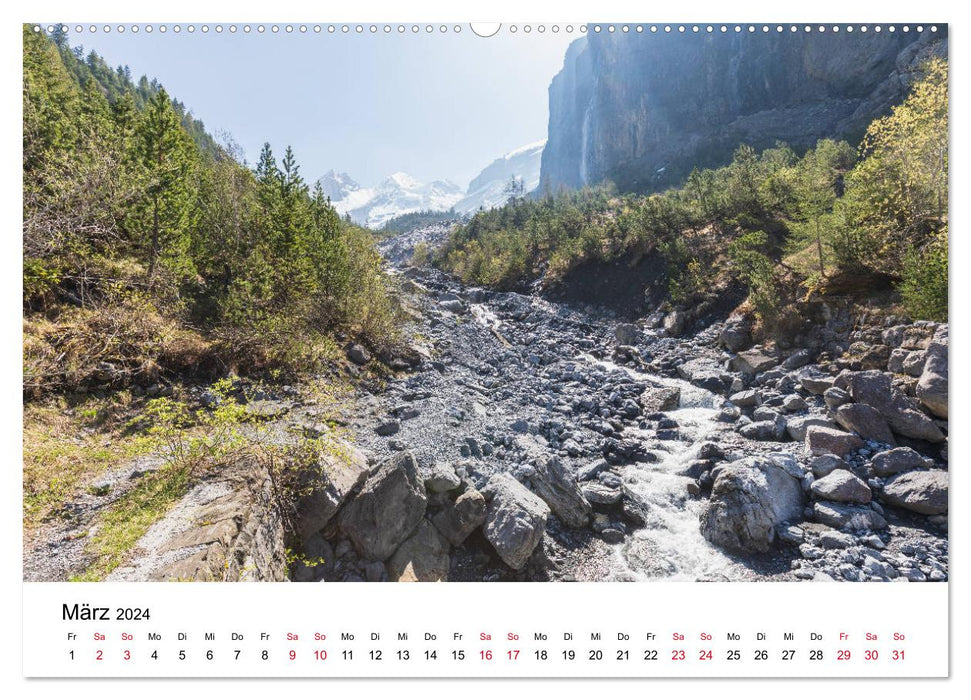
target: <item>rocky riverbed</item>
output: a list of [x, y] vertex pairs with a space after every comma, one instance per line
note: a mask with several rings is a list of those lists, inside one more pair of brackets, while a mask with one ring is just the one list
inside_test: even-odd
[[[292, 523], [274, 519], [266, 475], [253, 466], [205, 481], [148, 531], [113, 580], [196, 578], [317, 581], [450, 580], [454, 581], [817, 580], [914, 582], [948, 580], [947, 326], [826, 307], [792, 347], [754, 345], [749, 321], [741, 316], [693, 329], [683, 312], [656, 313], [630, 323], [602, 309], [555, 304], [540, 296], [466, 288], [439, 271], [406, 264], [416, 243], [440, 243], [448, 229], [437, 225], [383, 241], [390, 272], [398, 274], [412, 347], [400, 357], [382, 358], [395, 372], [386, 383], [363, 382], [343, 408], [342, 449], [322, 453], [317, 468], [305, 474]], [[77, 503], [81, 517], [48, 531], [25, 550], [25, 576], [36, 581], [65, 578], [84, 564], [84, 537], [102, 505], [111, 502], [133, 478], [126, 467], [117, 471], [118, 485], [91, 491]], [[250, 407], [278, 435], [291, 435], [317, 426], [319, 410], [287, 387], [264, 390]], [[369, 349], [352, 343], [345, 346], [346, 370], [353, 374], [379, 361]], [[191, 391], [204, 406], [206, 391]]]
[[[831, 314], [800, 348], [754, 347], [746, 319], [733, 318], [682, 338], [684, 321], [674, 312], [623, 323], [604, 310], [557, 305], [538, 296], [465, 288], [439, 271], [406, 267], [407, 253], [417, 242], [441, 240], [441, 226], [387, 240], [382, 246], [401, 279], [419, 360], [377, 393], [361, 393], [349, 427], [371, 466], [331, 521], [308, 539], [310, 553], [326, 563], [294, 572], [299, 580], [754, 580], [771, 579], [923, 581], [947, 579], [947, 326], [888, 318], [862, 319]], [[350, 346], [348, 358], [361, 366], [372, 361], [366, 349]]]

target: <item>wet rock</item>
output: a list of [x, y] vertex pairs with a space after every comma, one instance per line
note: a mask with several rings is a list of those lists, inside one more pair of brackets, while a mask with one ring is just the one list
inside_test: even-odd
[[770, 369], [779, 363], [775, 355], [763, 349], [757, 348], [753, 349], [739, 352], [732, 360], [732, 366], [734, 370], [743, 374], [755, 375]]
[[620, 502], [623, 496], [621, 488], [609, 487], [599, 482], [585, 482], [581, 488], [582, 495], [590, 503], [596, 505], [613, 505]]
[[933, 339], [927, 347], [926, 360], [916, 390], [917, 399], [934, 415], [944, 419], [948, 419], [948, 326], [942, 326], [935, 334]]
[[387, 569], [390, 580], [401, 582], [447, 581], [449, 569], [449, 544], [432, 523], [423, 519], [412, 535], [401, 544], [388, 561]]
[[832, 454], [842, 456], [864, 445], [863, 440], [856, 435], [832, 428], [814, 425], [807, 428], [805, 442], [807, 450], [813, 455]]
[[713, 485], [711, 498], [700, 516], [702, 534], [712, 543], [730, 550], [745, 552], [766, 552], [775, 544], [777, 527], [784, 522], [800, 519], [803, 506], [803, 496], [800, 483], [771, 459], [760, 457], [750, 457], [719, 466]]
[[362, 366], [367, 364], [371, 361], [372, 357], [371, 353], [361, 345], [356, 343], [353, 343], [346, 348], [346, 356], [351, 362]]
[[542, 539], [550, 510], [545, 502], [508, 474], [501, 473], [491, 476], [482, 492], [488, 503], [486, 517], [483, 527], [483, 533], [503, 561], [512, 568], [517, 570], [523, 567]]
[[891, 375], [875, 370], [854, 373], [850, 378], [848, 385], [850, 394], [856, 402], [868, 405], [877, 410], [887, 421], [894, 432], [907, 437], [935, 442], [942, 442], [945, 438], [939, 427], [925, 414], [919, 409], [916, 402], [891, 386]]
[[868, 485], [849, 471], [842, 469], [837, 469], [825, 476], [814, 481], [811, 487], [812, 493], [817, 499], [841, 502], [869, 503], [872, 497], [871, 491]]
[[816, 521], [837, 529], [860, 530], [879, 530], [888, 528], [886, 520], [878, 513], [869, 506], [840, 503], [829, 501], [818, 501], [813, 504], [813, 515]]
[[401, 452], [389, 458], [377, 466], [367, 478], [358, 494], [345, 504], [339, 515], [340, 528], [363, 557], [373, 560], [386, 560], [410, 534], [421, 520], [425, 512], [427, 498], [423, 482], [413, 455], [409, 452]]
[[300, 474], [298, 492], [304, 494], [296, 501], [296, 529], [299, 536], [305, 539], [323, 529], [338, 511], [350, 494], [360, 487], [367, 478], [368, 470], [366, 457], [360, 452], [348, 446], [343, 446], [338, 450], [324, 449], [319, 453], [317, 463], [314, 467], [306, 469]]
[[644, 412], [648, 414], [673, 410], [677, 409], [680, 403], [681, 392], [679, 387], [649, 387], [641, 393], [639, 400], [640, 405]]
[[538, 459], [529, 480], [534, 492], [548, 504], [552, 511], [563, 524], [572, 528], [582, 528], [588, 524], [591, 512], [591, 506], [579, 488], [576, 478], [566, 470], [562, 462], [558, 458]]
[[714, 393], [720, 393], [725, 390], [726, 384], [722, 377], [723, 372], [712, 360], [705, 358], [697, 358], [681, 363], [677, 368], [680, 377], [691, 383]]
[[465, 304], [459, 299], [447, 299], [440, 302], [440, 306], [448, 311], [457, 315], [467, 313], [468, 310]]
[[835, 413], [836, 422], [845, 429], [856, 433], [865, 440], [871, 440], [894, 446], [896, 443], [888, 423], [875, 408], [859, 403], [849, 403], [840, 406]]
[[458, 496], [454, 502], [448, 505], [432, 517], [432, 521], [442, 535], [453, 545], [458, 546], [478, 527], [484, 522], [486, 515], [486, 502], [484, 496], [477, 490], [470, 488]]
[[883, 489], [882, 500], [886, 503], [925, 515], [940, 515], [948, 512], [948, 472], [941, 470], [929, 470], [927, 471], [914, 471], [901, 473], [888, 480]]

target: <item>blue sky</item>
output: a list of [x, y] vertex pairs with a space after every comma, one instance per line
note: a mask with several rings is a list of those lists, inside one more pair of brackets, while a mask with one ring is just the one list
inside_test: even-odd
[[562, 65], [567, 44], [579, 35], [501, 32], [490, 39], [476, 37], [465, 24], [461, 33], [403, 34], [370, 34], [312, 33], [213, 33], [86, 33], [71, 40], [99, 53], [112, 65], [128, 64], [134, 76], [157, 77], [170, 93], [185, 103], [211, 132], [229, 131], [253, 163], [263, 142], [269, 141], [277, 153], [292, 144], [306, 180], [312, 181], [331, 168], [347, 172], [364, 185], [371, 185], [392, 172], [405, 171], [424, 181], [447, 177], [464, 188], [480, 169], [509, 150], [546, 137], [549, 82]]

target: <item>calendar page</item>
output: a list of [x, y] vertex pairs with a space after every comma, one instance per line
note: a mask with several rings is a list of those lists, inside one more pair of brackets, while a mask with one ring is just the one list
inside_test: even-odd
[[384, 21], [334, 19], [321, 5], [298, 21], [233, 21], [233, 14], [189, 22], [158, 8], [153, 21], [127, 21], [84, 9], [44, 10], [20, 24], [22, 107], [22, 675], [27, 678], [545, 678], [945, 678], [949, 676], [949, 25], [920, 5], [898, 20], [784, 22], [652, 21], [647, 7], [602, 16], [595, 5], [566, 18], [494, 22], [408, 20], [401, 6]]

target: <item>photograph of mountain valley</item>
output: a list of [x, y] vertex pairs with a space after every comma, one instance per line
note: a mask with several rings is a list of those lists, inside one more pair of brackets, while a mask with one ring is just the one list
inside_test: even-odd
[[23, 25], [23, 576], [26, 581], [243, 581], [344, 582], [672, 581], [939, 582], [948, 580], [948, 31], [947, 24], [778, 26], [504, 25], [488, 39], [466, 25], [74, 25]]

